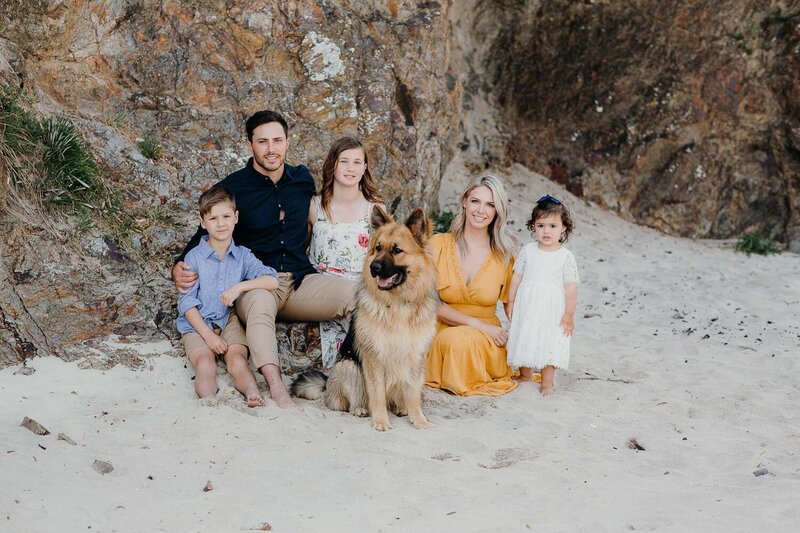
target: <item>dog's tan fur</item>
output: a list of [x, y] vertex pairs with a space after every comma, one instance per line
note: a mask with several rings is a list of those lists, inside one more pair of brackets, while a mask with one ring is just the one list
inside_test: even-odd
[[[371, 236], [362, 281], [357, 289], [355, 315], [351, 335], [354, 357], [341, 356], [332, 369], [324, 391], [325, 402], [329, 409], [347, 411], [358, 416], [371, 415], [372, 428], [383, 431], [391, 428], [388, 409], [400, 416], [408, 415], [410, 423], [417, 428], [426, 428], [431, 425], [422, 412], [421, 395], [424, 384], [424, 360], [436, 331], [436, 312], [438, 304], [435, 281], [435, 268], [428, 245], [430, 237], [430, 222], [421, 209], [415, 209], [404, 225], [393, 222], [387, 214], [377, 208], [373, 211]], [[378, 282], [379, 276], [373, 277], [369, 268], [376, 262], [389, 272], [394, 268], [405, 267], [405, 281], [388, 290], [380, 290]], [[319, 390], [311, 391], [316, 385], [297, 383], [292, 388], [296, 395], [312, 399], [319, 396]]]

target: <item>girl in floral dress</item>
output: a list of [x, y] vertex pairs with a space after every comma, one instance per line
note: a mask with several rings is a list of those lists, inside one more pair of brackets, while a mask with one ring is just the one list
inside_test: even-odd
[[[333, 143], [323, 164], [322, 177], [322, 187], [319, 195], [312, 198], [309, 211], [309, 220], [312, 230], [308, 254], [311, 262], [319, 272], [345, 277], [357, 282], [361, 277], [368, 245], [371, 210], [376, 204], [385, 209], [383, 201], [374, 184], [368, 168], [367, 155], [361, 142], [351, 137], [344, 137]], [[338, 349], [346, 334], [349, 324], [349, 319], [320, 322], [323, 370], [328, 371], [336, 360]]]

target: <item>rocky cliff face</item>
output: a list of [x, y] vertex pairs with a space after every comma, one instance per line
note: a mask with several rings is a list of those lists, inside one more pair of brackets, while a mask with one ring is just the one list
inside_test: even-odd
[[[246, 162], [243, 121], [256, 110], [267, 108], [283, 111], [291, 124], [289, 162], [306, 164], [317, 176], [330, 143], [343, 134], [357, 134], [368, 147], [371, 167], [388, 205], [400, 212], [435, 205], [439, 177], [450, 158], [458, 117], [459, 84], [448, 72], [447, 7], [431, 1], [332, 2], [323, 0], [225, 1], [80, 1], [12, 0], [1, 5], [0, 67], [3, 83], [26, 90], [39, 114], [64, 116], [74, 122], [112, 174], [110, 179], [126, 189], [126, 203], [130, 209], [165, 209], [187, 223], [175, 227], [166, 224], [140, 228], [134, 243], [143, 260], [134, 261], [102, 234], [59, 232], [60, 237], [5, 214], [2, 242], [3, 284], [1, 291], [0, 362], [6, 363], [38, 353], [81, 354], [86, 340], [114, 333], [131, 338], [172, 336], [173, 293], [165, 276], [170, 254], [180, 249], [194, 229], [194, 206], [199, 192]], [[163, 156], [155, 162], [144, 157], [137, 144], [146, 136], [160, 142]]]
[[[501, 118], [514, 129], [506, 155], [564, 184], [574, 193], [619, 212], [622, 216], [673, 234], [692, 237], [730, 238], [755, 229], [789, 244], [791, 250], [800, 251], [800, 84], [800, 2], [723, 0], [718, 2], [669, 2], [638, 0], [634, 1], [504, 1], [505, 12], [487, 64]], [[497, 6], [495, 2], [486, 1], [477, 4]]]
[[[65, 117], [76, 125], [102, 164], [107, 184], [122, 192], [125, 207], [134, 213], [125, 246], [102, 227], [78, 232], [70, 219], [9, 206], [8, 166], [0, 160], [3, 235], [0, 239], [0, 365], [41, 353], [73, 358], [90, 353], [96, 338], [117, 335], [121, 340], [173, 338], [173, 295], [166, 268], [194, 229], [194, 204], [199, 191], [242, 165], [247, 156], [242, 122], [254, 111], [269, 107], [283, 112], [291, 122], [289, 162], [306, 164], [317, 176], [329, 144], [341, 134], [356, 134], [367, 143], [372, 170], [388, 204], [402, 213], [418, 205], [435, 210], [439, 178], [456, 153], [476, 171], [519, 161], [565, 184], [572, 191], [632, 219], [678, 235], [727, 238], [756, 227], [800, 250], [799, 190], [800, 186], [800, 34], [797, 2], [726, 0], [716, 2], [485, 0], [431, 1], [235, 0], [10, 0], [0, 4], [0, 83], [23, 91], [37, 115]], [[285, 333], [284, 346], [299, 366], [314, 335], [300, 326]], [[160, 143], [161, 158], [143, 152], [142, 138]]]

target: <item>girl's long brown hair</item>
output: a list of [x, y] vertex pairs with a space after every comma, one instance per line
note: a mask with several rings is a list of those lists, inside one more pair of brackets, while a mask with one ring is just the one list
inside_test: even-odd
[[339, 139], [333, 143], [325, 159], [322, 170], [322, 185], [320, 193], [321, 201], [321, 206], [326, 218], [331, 219], [329, 207], [333, 192], [334, 182], [334, 175], [339, 156], [344, 151], [359, 148], [364, 153], [365, 171], [359, 183], [359, 189], [366, 200], [372, 203], [378, 203], [382, 204], [383, 200], [374, 183], [370, 173], [367, 154], [362, 143], [354, 137], [347, 136]]

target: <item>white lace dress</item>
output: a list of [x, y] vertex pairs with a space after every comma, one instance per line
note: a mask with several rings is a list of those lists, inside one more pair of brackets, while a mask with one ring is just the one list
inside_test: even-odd
[[[317, 215], [313, 227], [308, 253], [311, 263], [319, 272], [344, 277], [356, 282], [360, 280], [367, 251], [371, 212], [373, 204], [369, 204], [364, 216], [354, 223], [336, 223], [328, 220], [321, 206], [321, 198], [317, 195], [314, 199]], [[330, 369], [337, 358], [339, 347], [345, 336], [349, 325], [349, 319], [320, 322], [320, 328], [323, 368]]]
[[559, 368], [568, 368], [570, 352], [570, 338], [564, 335], [560, 322], [565, 309], [565, 285], [579, 283], [577, 266], [573, 254], [564, 247], [554, 251], [539, 250], [537, 242], [523, 246], [514, 265], [515, 272], [524, 275], [517, 291], [507, 346], [507, 360], [509, 365], [539, 369], [549, 365]]

